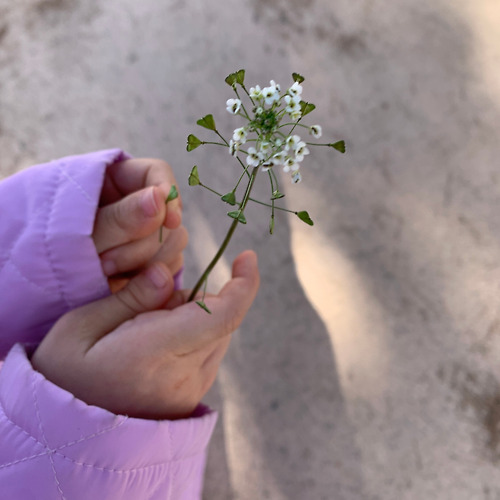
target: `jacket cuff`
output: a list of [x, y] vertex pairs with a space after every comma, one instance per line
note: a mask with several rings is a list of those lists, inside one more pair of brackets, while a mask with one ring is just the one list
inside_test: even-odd
[[109, 294], [107, 280], [102, 271], [95, 247], [91, 237], [93, 229], [106, 169], [111, 164], [129, 157], [118, 148], [86, 154], [66, 157], [52, 162], [59, 172], [57, 176], [53, 176], [55, 186], [51, 215], [47, 224], [47, 254], [52, 257], [52, 269], [60, 288], [61, 295], [69, 310]]
[[[0, 213], [8, 214], [0, 231], [0, 239], [3, 245], [0, 257], [0, 294], [2, 301], [0, 308], [0, 358], [4, 357], [16, 342], [38, 343], [56, 320], [69, 310], [110, 294], [92, 238], [93, 228], [106, 168], [112, 163], [128, 158], [120, 149], [113, 149], [87, 154], [67, 157], [21, 171], [0, 183]], [[23, 302], [30, 305], [30, 314], [13, 314]]]
[[207, 447], [217, 419], [216, 413], [201, 405], [197, 410], [196, 417], [174, 421], [145, 420], [116, 415], [108, 411], [85, 403], [46, 379], [32, 368], [24, 347], [17, 343], [10, 351], [0, 372], [0, 484], [6, 471], [10, 481], [26, 481], [26, 467], [35, 466], [37, 476], [42, 483], [57, 480], [57, 487], [69, 498], [108, 498], [103, 492], [113, 492], [120, 499], [155, 498], [185, 499], [199, 497]]

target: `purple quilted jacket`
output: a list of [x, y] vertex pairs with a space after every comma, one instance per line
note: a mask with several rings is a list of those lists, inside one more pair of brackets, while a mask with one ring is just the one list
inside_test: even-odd
[[91, 237], [96, 209], [106, 167], [126, 156], [119, 150], [108, 150], [54, 161], [27, 169], [0, 182], [0, 360], [6, 357], [0, 371], [0, 499], [5, 500], [168, 500], [189, 500], [201, 498], [206, 449], [215, 425], [216, 414], [201, 405], [190, 419], [176, 421], [159, 421], [128, 418], [85, 403], [47, 380], [32, 368], [28, 356], [58, 318], [69, 310], [110, 293]]

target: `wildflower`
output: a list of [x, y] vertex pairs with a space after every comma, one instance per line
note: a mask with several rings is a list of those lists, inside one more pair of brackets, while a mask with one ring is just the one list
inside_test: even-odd
[[260, 147], [259, 150], [265, 155], [269, 153], [271, 148], [271, 143], [269, 142], [265, 142], [265, 141], [260, 143]]
[[273, 155], [272, 159], [273, 159], [274, 164], [284, 164], [285, 160], [286, 160], [287, 156], [285, 151], [281, 151]]
[[262, 91], [262, 96], [264, 97], [266, 105], [271, 105], [279, 100], [279, 88], [273, 80], [271, 80], [270, 84], [272, 84], [268, 87], [265, 87]]
[[311, 135], [313, 135], [313, 137], [317, 139], [321, 137], [322, 133], [322, 127], [319, 125], [314, 125], [309, 128], [309, 130]]
[[286, 95], [284, 99], [287, 105], [286, 109], [284, 110], [290, 114], [300, 112], [300, 98], [297, 98]]
[[274, 167], [275, 163], [273, 159], [271, 158], [263, 163], [261, 169], [263, 171], [268, 171], [270, 168]]
[[271, 86], [276, 88], [279, 93], [281, 89], [279, 84], [275, 83], [275, 81], [273, 80], [271, 80], [270, 83]]
[[[318, 125], [304, 125], [301, 120], [315, 109], [315, 105], [302, 99], [304, 77], [297, 73], [292, 74], [293, 81], [283, 89], [273, 80], [269, 80], [269, 85], [262, 88], [257, 84], [248, 90], [244, 82], [245, 70], [241, 69], [227, 76], [225, 81], [234, 91], [234, 98], [226, 100], [226, 110], [244, 120], [243, 126], [238, 125], [225, 139], [217, 129], [212, 115], [206, 115], [195, 123], [214, 132], [222, 141], [203, 141], [192, 134], [188, 136], [187, 150], [191, 151], [203, 144], [214, 144], [227, 147], [231, 155], [237, 160], [244, 171], [240, 173], [233, 189], [220, 197], [222, 201], [232, 206], [237, 205], [237, 209], [226, 213], [234, 220], [220, 248], [192, 290], [188, 301], [191, 301], [202, 287], [206, 287], [208, 276], [229, 242], [237, 225], [247, 223], [244, 211], [248, 203], [252, 201], [270, 207], [269, 232], [273, 233], [276, 219], [275, 214], [278, 209], [293, 213], [302, 221], [312, 227], [314, 223], [305, 210], [295, 212], [281, 206], [276, 202], [285, 196], [279, 189], [281, 180], [276, 173], [277, 168], [290, 175], [291, 183], [296, 184], [302, 182], [301, 167], [306, 156], [310, 154], [308, 145], [328, 146], [342, 153], [345, 153], [345, 142], [341, 141], [324, 144], [311, 140], [312, 135], [316, 140], [322, 136], [322, 127]], [[265, 203], [249, 197], [257, 175], [270, 178], [271, 190], [270, 203]], [[213, 189], [201, 183], [196, 165], [191, 172], [188, 181], [189, 185], [199, 185], [215, 193]], [[204, 302], [205, 291], [197, 304], [210, 313]], [[306, 129], [308, 139], [303, 139], [294, 133], [300, 133], [301, 128]], [[237, 202], [237, 190], [245, 192], [241, 201]], [[239, 185], [246, 180], [246, 189]], [[245, 95], [239, 93], [238, 86], [244, 91]], [[267, 174], [260, 174], [261, 170]]]
[[289, 152], [290, 149], [295, 150], [297, 146], [301, 140], [300, 136], [296, 135], [288, 136], [285, 142], [285, 150]]
[[226, 102], [226, 108], [229, 113], [233, 114], [237, 114], [239, 111], [241, 107], [241, 101], [238, 99], [228, 99]]
[[305, 142], [302, 141], [297, 144], [295, 151], [295, 158], [297, 162], [301, 162], [304, 158], [304, 156], [309, 154], [310, 152]]
[[249, 91], [250, 98], [255, 99], [257, 100], [262, 98], [262, 91], [259, 85], [254, 86], [256, 87], [251, 87]]
[[302, 86], [297, 82], [295, 82], [288, 90], [288, 94], [293, 97], [297, 97], [301, 95], [302, 93]]
[[295, 158], [288, 156], [287, 156], [284, 162], [284, 164], [283, 171], [288, 173], [290, 170], [294, 171], [298, 170], [299, 167], [296, 162]]
[[248, 166], [257, 166], [261, 163], [264, 158], [261, 152], [256, 150], [256, 148], [252, 147], [251, 146], [248, 150], [248, 155], [246, 161]]
[[234, 141], [239, 143], [240, 145], [245, 143], [247, 138], [248, 130], [244, 127], [240, 127], [242, 128], [238, 128], [233, 131], [233, 139]]
[[238, 142], [233, 140], [230, 140], [229, 149], [230, 154], [235, 157], [236, 157], [239, 150], [240, 145], [242, 145]]

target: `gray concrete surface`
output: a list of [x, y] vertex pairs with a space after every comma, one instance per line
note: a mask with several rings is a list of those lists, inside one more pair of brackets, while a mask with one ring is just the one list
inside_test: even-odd
[[[286, 85], [293, 70], [306, 75], [305, 96], [319, 106], [313, 121], [322, 124], [326, 137], [347, 139], [350, 154], [343, 156], [317, 150], [303, 165], [304, 183], [294, 187], [285, 182], [288, 207], [308, 209], [317, 223], [313, 229], [287, 217], [279, 217], [275, 237], [267, 236], [267, 212], [255, 207], [210, 284], [216, 289], [227, 276], [231, 259], [244, 247], [258, 250], [263, 284], [255, 306], [237, 335], [209, 400], [222, 414], [210, 451], [205, 490], [206, 500], [427, 500], [500, 500], [500, 216], [500, 5], [494, 0], [457, 1], [307, 0], [200, 1], [106, 0], [0, 0], [0, 166], [2, 174], [62, 155], [121, 145], [135, 156], [163, 157], [173, 165], [182, 184], [191, 239], [186, 280], [191, 284], [225, 232], [224, 208], [211, 195], [186, 186], [185, 180], [194, 163], [214, 187], [228, 188], [235, 168], [225, 153], [208, 149], [185, 153], [186, 134], [196, 130], [195, 119], [212, 111], [221, 129], [229, 131], [234, 123], [223, 107], [231, 93], [222, 80], [229, 72], [245, 67], [249, 84], [265, 84], [272, 78]], [[264, 183], [256, 191], [265, 197]]]

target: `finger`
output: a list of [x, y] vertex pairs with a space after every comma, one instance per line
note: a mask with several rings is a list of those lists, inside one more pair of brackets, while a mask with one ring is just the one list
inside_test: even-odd
[[167, 236], [164, 243], [155, 255], [152, 261], [161, 261], [167, 264], [171, 270], [174, 262], [179, 260], [179, 256], [181, 256], [188, 243], [188, 234], [187, 230], [183, 225], [178, 228], [173, 230], [167, 230]]
[[174, 274], [175, 272], [170, 265], [180, 256], [187, 245], [188, 238], [186, 229], [182, 226], [174, 230], [165, 230], [164, 242], [162, 245], [159, 241], [158, 231], [146, 237], [117, 247], [102, 253], [100, 256], [102, 269], [106, 276], [114, 276], [119, 274], [142, 268], [151, 260], [164, 262]]
[[97, 213], [92, 236], [98, 253], [102, 253], [107, 250], [130, 242], [151, 234], [159, 229], [165, 217], [166, 209], [163, 198], [163, 193], [159, 187], [151, 187], [134, 193], [115, 203], [100, 208]]
[[83, 325], [81, 329], [82, 339], [88, 343], [89, 347], [93, 345], [100, 339], [123, 323], [134, 318], [141, 313], [158, 309], [165, 304], [172, 293], [174, 285], [173, 278], [169, 270], [163, 263], [158, 262], [153, 264], [144, 271], [129, 281], [126, 287], [114, 294], [73, 311], [79, 315]]
[[[165, 201], [170, 191], [172, 185], [178, 186], [171, 167], [166, 162], [156, 159], [131, 159], [120, 162], [117, 162], [109, 166], [107, 170], [105, 179], [101, 193], [101, 205], [105, 205], [116, 202], [124, 196], [147, 187], [153, 186], [157, 186], [161, 188], [163, 192]], [[180, 195], [176, 199], [168, 202], [168, 208], [165, 222], [165, 226], [172, 229], [178, 227], [182, 219], [182, 199]]]
[[[205, 303], [212, 313], [208, 314], [194, 302], [185, 303], [170, 311], [169, 321], [172, 333], [178, 331], [182, 333], [177, 340], [173, 350], [179, 355], [184, 355], [202, 348], [210, 343], [231, 333], [239, 327], [255, 298], [259, 285], [259, 275], [256, 254], [252, 251], [246, 251], [239, 255], [233, 263], [232, 278], [223, 288], [218, 295], [205, 297]], [[172, 302], [186, 300], [187, 290], [173, 295], [173, 299], [166, 306], [171, 309]], [[189, 320], [189, 329], [184, 328]]]
[[183, 254], [179, 254], [176, 258], [167, 262], [166, 261], [167, 266], [170, 270], [174, 277], [180, 272], [183, 270], [184, 266], [184, 256]]
[[[128, 283], [137, 273], [122, 273], [108, 278], [108, 285], [111, 293], [115, 293], [125, 287]], [[173, 261], [162, 262], [167, 266], [171, 273], [174, 277], [174, 287], [176, 282], [175, 277], [183, 268], [184, 264], [184, 259], [183, 254], [179, 254]]]
[[120, 246], [107, 251], [100, 254], [101, 266], [105, 275], [109, 277], [118, 277], [118, 275], [143, 268], [158, 252], [160, 246], [157, 231], [149, 236]]
[[[106, 172], [112, 183], [115, 191], [121, 197], [149, 186], [158, 186], [162, 184], [177, 185], [175, 177], [171, 167], [164, 160], [145, 158], [138, 159], [130, 159], [112, 164], [108, 168]], [[102, 193], [105, 195], [109, 193]]]

